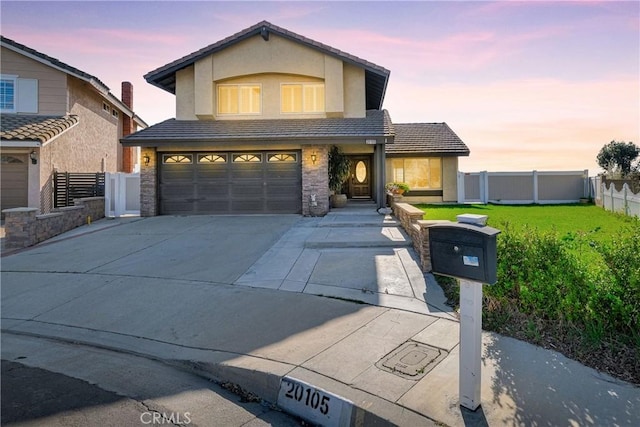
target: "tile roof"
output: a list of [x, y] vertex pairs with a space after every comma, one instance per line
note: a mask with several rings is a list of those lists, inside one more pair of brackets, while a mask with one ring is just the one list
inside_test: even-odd
[[159, 143], [211, 143], [231, 141], [259, 141], [342, 138], [393, 137], [393, 125], [386, 110], [368, 110], [365, 118], [339, 118], [256, 120], [180, 120], [170, 119], [137, 132], [120, 140], [125, 145], [153, 145]]
[[271, 32], [280, 36], [303, 44], [349, 63], [359, 66], [365, 70], [366, 102], [366, 109], [381, 109], [390, 72], [385, 68], [350, 54], [300, 35], [266, 21], [262, 21], [252, 26], [226, 38], [147, 73], [144, 77], [149, 83], [169, 92], [175, 94], [176, 71], [184, 68], [207, 56], [224, 49], [238, 42], [254, 36], [261, 35], [268, 37], [268, 33]]
[[0, 117], [0, 139], [7, 141], [38, 141], [41, 143], [45, 143], [69, 129], [79, 122], [78, 117], [74, 115], [62, 116], [19, 115], [17, 114], [2, 114]]
[[468, 156], [470, 152], [469, 148], [463, 142], [446, 123], [410, 123], [406, 124], [394, 124], [395, 134], [394, 144], [386, 145], [386, 154], [391, 155], [418, 154], [443, 155]]

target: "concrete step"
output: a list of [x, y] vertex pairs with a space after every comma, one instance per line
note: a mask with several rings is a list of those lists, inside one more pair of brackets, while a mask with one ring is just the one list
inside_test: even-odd
[[394, 217], [390, 215], [382, 215], [375, 213], [377, 214], [342, 215], [327, 215], [316, 225], [319, 227], [396, 227], [400, 226], [399, 221]]
[[345, 226], [341, 227], [320, 227], [311, 234], [304, 243], [304, 247], [317, 249], [328, 248], [347, 248], [370, 247], [408, 247], [412, 245], [412, 241], [400, 227], [374, 226], [367, 227], [359, 226]]

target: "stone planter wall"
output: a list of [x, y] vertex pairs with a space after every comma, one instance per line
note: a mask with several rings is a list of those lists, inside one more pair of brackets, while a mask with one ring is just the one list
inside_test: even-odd
[[429, 228], [435, 224], [451, 222], [446, 220], [423, 220], [424, 212], [421, 210], [407, 203], [401, 202], [402, 196], [388, 195], [388, 201], [392, 208], [394, 214], [403, 228], [412, 239], [414, 249], [420, 258], [421, 267], [424, 272], [430, 272], [432, 269], [429, 240]]
[[37, 215], [38, 208], [21, 208], [7, 209], [2, 211], [5, 216], [5, 249], [18, 249], [31, 246], [80, 226], [104, 217], [105, 208], [104, 197], [90, 197], [92, 198], [74, 199], [74, 206], [61, 208], [52, 213]]

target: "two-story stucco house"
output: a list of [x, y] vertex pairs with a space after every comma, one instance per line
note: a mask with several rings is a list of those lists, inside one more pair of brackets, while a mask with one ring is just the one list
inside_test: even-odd
[[[173, 214], [252, 213], [301, 213], [305, 215], [324, 215], [329, 211], [328, 150], [335, 145], [352, 158], [353, 172], [345, 187], [348, 197], [374, 200], [380, 208], [386, 204], [385, 187], [389, 175], [413, 180], [418, 185], [417, 194], [441, 201], [457, 195], [442, 180], [451, 177], [451, 185], [456, 186], [457, 156], [469, 154], [468, 149], [445, 124], [440, 130], [448, 130], [457, 139], [451, 151], [438, 144], [432, 154], [421, 151], [413, 138], [431, 132], [429, 123], [403, 131], [400, 140], [389, 115], [382, 107], [390, 72], [383, 67], [263, 21], [236, 34], [150, 72], [144, 77], [149, 83], [176, 95], [176, 117], [123, 138], [123, 146], [142, 146], [141, 185], [141, 215]], [[385, 149], [399, 142], [405, 147], [388, 160]], [[427, 171], [428, 180], [414, 180], [414, 174]]]
[[39, 208], [41, 212], [49, 212], [52, 208], [52, 175], [54, 171], [79, 173], [88, 172], [131, 172], [136, 161], [137, 150], [120, 146], [119, 139], [147, 124], [132, 111], [133, 89], [129, 82], [122, 83], [122, 101], [113, 95], [105, 84], [95, 77], [49, 56], [10, 39], [1, 36], [0, 91], [0, 146], [1, 194], [0, 209], [23, 207]]

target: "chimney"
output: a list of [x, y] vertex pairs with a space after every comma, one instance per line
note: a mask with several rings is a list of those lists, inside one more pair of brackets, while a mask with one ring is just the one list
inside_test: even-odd
[[[123, 172], [128, 173], [132, 173], [136, 162], [135, 157], [135, 151], [134, 147], [123, 147]], [[129, 82], [124, 81], [121, 85], [121, 100], [127, 107], [133, 111], [133, 85]], [[124, 137], [136, 131], [133, 118], [123, 113], [123, 129], [122, 136]]]

